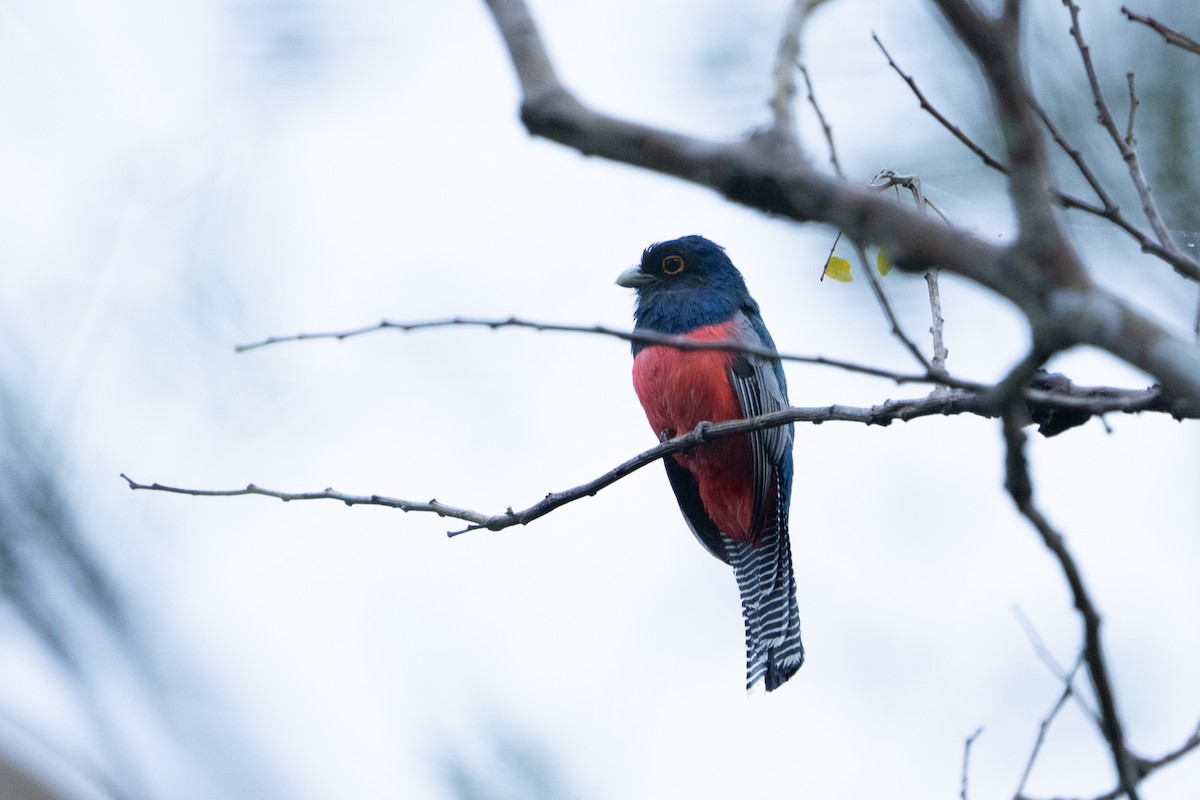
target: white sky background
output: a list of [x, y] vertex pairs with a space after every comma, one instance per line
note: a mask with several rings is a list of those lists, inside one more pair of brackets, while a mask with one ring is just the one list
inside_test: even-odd
[[[742, 630], [733, 577], [689, 535], [658, 466], [524, 528], [445, 539], [452, 522], [380, 509], [129, 493], [117, 473], [179, 485], [371, 492], [498, 511], [593, 478], [655, 442], [630, 387], [626, 344], [582, 336], [462, 329], [285, 345], [237, 356], [232, 345], [274, 335], [461, 314], [628, 326], [632, 298], [612, 281], [652, 241], [700, 232], [725, 245], [743, 272], [781, 349], [909, 369], [863, 283], [816, 282], [833, 232], [766, 219], [683, 183], [577, 155], [523, 133], [509, 61], [481, 2], [41, 2], [0, 6], [0, 328], [6, 380], [24, 392], [92, 539], [145, 615], [150, 650], [161, 675], [157, 692], [97, 655], [94, 682], [131, 767], [116, 776], [133, 792], [172, 797], [442, 797], [450, 753], [503, 786], [504, 745], [551, 761], [560, 792], [588, 798], [958, 796], [963, 739], [981, 725], [970, 772], [972, 798], [1012, 796], [1038, 727], [1061, 688], [1034, 652], [1011, 609], [1020, 605], [1061, 664], [1073, 660], [1080, 633], [1061, 575], [1003, 493], [998, 425], [972, 416], [879, 427], [799, 426], [792, 529], [808, 663], [782, 691], [745, 697]], [[1196, 425], [1149, 417], [1113, 419], [1030, 445], [1040, 500], [1067, 536], [1105, 617], [1104, 633], [1133, 747], [1153, 757], [1184, 740], [1200, 716]], [[622, 115], [704, 136], [734, 137], [765, 121], [770, 63], [785, 3], [537, 3], [533, 8], [564, 78], [586, 101]], [[873, 29], [944, 110], [980, 132], [980, 89], [923, 4], [837, 0], [812, 22], [805, 53], [850, 178], [865, 182], [881, 167], [922, 174], [929, 194], [955, 222], [998, 238], [1012, 230], [999, 183], [925, 117], [868, 39]], [[107, 749], [75, 708], [74, 692], [8, 622], [0, 668], [2, 708], [62, 750], [105, 762]], [[943, 283], [950, 367], [965, 378], [997, 379], [1022, 353], [1026, 337], [1014, 314], [959, 281]], [[1029, 793], [1094, 796], [1113, 785], [1099, 736], [1072, 704], [1053, 727]], [[1139, 302], [1186, 326], [1195, 301], [1124, 238], [1085, 219], [1077, 237], [1110, 281], [1138, 280]], [[923, 392], [816, 367], [787, 366], [794, 405], [866, 404]], [[1054, 363], [1080, 381], [1142, 386], [1145, 379], [1101, 356], [1081, 352]], [[886, 284], [914, 337], [928, 326], [923, 282], [893, 274]], [[1145, 798], [1178, 797], [1200, 780], [1196, 757], [1147, 782]], [[1141, 44], [1144, 69], [1180, 67], [1149, 33], [1118, 25], [1106, 29]], [[1055, 2], [1033, 38], [1069, 56], [1065, 18]], [[1089, 3], [1085, 25], [1115, 19], [1117, 3]], [[808, 148], [823, 161], [826, 149], [802, 106]], [[21, 750], [28, 737], [2, 728], [0, 745]]]

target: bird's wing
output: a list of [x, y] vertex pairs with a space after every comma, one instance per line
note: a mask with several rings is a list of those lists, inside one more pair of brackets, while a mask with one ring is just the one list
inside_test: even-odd
[[[791, 450], [792, 440], [792, 426], [783, 425], [754, 432], [749, 435], [754, 469], [754, 497], [751, 530], [755, 537], [762, 534], [779, 513], [786, 514], [786, 509], [777, 509], [778, 503], [772, 487], [777, 471], [783, 464]], [[748, 354], [738, 354], [731, 365], [729, 374], [744, 416], [748, 418], [784, 409], [789, 406], [778, 361]], [[761, 323], [754, 325], [754, 318], [746, 316], [742, 330], [747, 341], [757, 346], [774, 346]]]

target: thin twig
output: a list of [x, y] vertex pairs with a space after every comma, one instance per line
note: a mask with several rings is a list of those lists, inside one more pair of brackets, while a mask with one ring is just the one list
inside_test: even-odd
[[[1055, 659], [1031, 622], [1019, 607], [1014, 608], [1014, 612], [1026, 635], [1033, 646], [1035, 652], [1051, 673], [1062, 683], [1068, 683], [1072, 684], [1083, 658], [1082, 652], [1078, 655], [1075, 665], [1069, 671], [1062, 668]], [[1089, 705], [1084, 695], [1077, 691], [1073, 691], [1073, 695], [1081, 709], [1099, 727], [1101, 723], [1099, 713]]]
[[1099, 122], [1114, 143], [1126, 164], [1132, 182], [1141, 200], [1143, 211], [1160, 244], [1169, 249], [1178, 250], [1162, 218], [1140, 165], [1135, 148], [1123, 139], [1104, 98], [1090, 54], [1090, 49], [1083, 36], [1079, 19], [1080, 9], [1075, 0], [1061, 0], [1069, 11], [1071, 19], [1070, 32], [1081, 58], [1097, 111]]
[[[1080, 151], [1070, 145], [1054, 125], [1049, 116], [1037, 101], [1031, 95], [1027, 100], [1058, 146], [1068, 155], [1102, 203], [1097, 205], [1052, 187], [1051, 191], [1054, 201], [1063, 208], [1077, 210], [1106, 220], [1115, 225], [1136, 241], [1144, 253], [1151, 255], [1171, 265], [1179, 275], [1200, 282], [1200, 263], [1175, 247], [1165, 247], [1144, 233], [1123, 215], [1085, 162]], [[973, 153], [980, 157], [985, 165], [1006, 176], [1010, 174], [1009, 168], [991, 155], [957, 126], [952, 123], [932, 105], [920, 89], [913, 77], [902, 70], [883, 46], [879, 44], [892, 69], [903, 79], [920, 102], [921, 107]], [[1196, 330], [1200, 336], [1200, 322]]]
[[[934, 374], [946, 374], [946, 361], [949, 355], [944, 342], [944, 319], [942, 315], [938, 277], [939, 270], [935, 268], [927, 271], [924, 276], [927, 286], [932, 319], [929, 331], [932, 337], [933, 354], [929, 367]], [[900, 175], [891, 170], [885, 169], [876, 174], [870, 185], [879, 188], [902, 187], [908, 190], [918, 208], [923, 212], [932, 205], [923, 194], [919, 177], [915, 175]], [[944, 221], [948, 221], [941, 212], [937, 211]]]
[[1077, 696], [1073, 685], [1074, 677], [1085, 661], [1082, 652], [1069, 673], [1061, 677], [1063, 684], [1063, 689], [1047, 716], [1041, 721], [1034, 744], [1015, 793], [1015, 797], [1020, 798], [1024, 797], [1024, 788], [1032, 772], [1034, 766], [1042, 748], [1049, 728], [1058, 714], [1072, 696]]
[[[501, 318], [456, 317], [410, 322], [383, 320], [374, 324], [340, 331], [312, 332], [273, 336], [254, 342], [235, 346], [235, 352], [243, 352], [283, 343], [316, 340], [343, 340], [387, 330], [407, 332], [453, 326], [487, 327], [492, 329], [509, 328], [522, 328], [540, 331], [581, 333], [608, 336], [631, 342], [664, 345], [687, 351], [704, 350], [730, 351], [784, 361], [827, 366], [886, 379], [900, 384], [917, 383], [939, 383], [943, 379], [933, 374], [908, 374], [826, 357], [781, 353], [771, 349], [733, 341], [697, 341], [681, 336], [648, 331], [629, 331], [601, 325], [580, 325], [532, 321], [515, 317]], [[951, 384], [962, 388], [979, 389], [983, 384], [954, 380]]]
[[349, 506], [370, 505], [397, 509], [406, 512], [424, 512], [474, 523], [480, 527], [485, 527], [494, 516], [463, 508], [447, 505], [435, 499], [427, 501], [413, 501], [376, 494], [366, 495], [349, 494], [329, 487], [318, 491], [289, 492], [262, 487], [252, 483], [238, 489], [195, 489], [167, 485], [156, 482], [147, 484], [136, 481], [122, 472], [119, 476], [127, 482], [131, 490], [148, 490], [204, 497], [226, 497], [254, 495], [276, 498], [284, 502], [315, 500], [336, 500]]
[[[666, 345], [684, 350], [726, 350], [794, 362], [825, 366], [882, 378], [899, 384], [946, 383], [965, 394], [945, 399], [957, 410], [937, 413], [976, 413], [969, 398], [988, 389], [984, 384], [956, 378], [941, 378], [932, 374], [907, 374], [825, 357], [793, 355], [731, 342], [701, 342], [649, 331], [628, 331], [597, 325], [589, 326], [531, 321], [514, 317], [504, 318], [451, 317], [442, 319], [411, 322], [382, 321], [372, 325], [340, 331], [302, 333], [272, 337], [235, 348], [243, 351], [280, 343], [313, 340], [341, 340], [386, 330], [405, 332], [455, 326], [479, 326], [495, 329], [513, 327], [542, 331], [569, 332], [608, 336], [624, 340]], [[1169, 396], [1158, 386], [1141, 389], [1078, 386], [1060, 374], [1042, 374], [1024, 394], [1034, 420], [1043, 423], [1049, 411], [1072, 412], [1083, 415], [1075, 424], [1080, 424], [1089, 417], [1110, 413], [1164, 412], [1179, 420], [1200, 418], [1200, 403]], [[880, 425], [878, 410], [889, 406], [876, 406], [869, 422]], [[1059, 419], [1056, 432], [1067, 429]]]
[[1176, 46], [1200, 56], [1200, 43], [1177, 30], [1166, 25], [1151, 17], [1130, 11], [1127, 6], [1122, 6], [1120, 11], [1130, 20], [1147, 26], [1162, 36], [1166, 44]]
[[1140, 761], [1140, 767], [1145, 775], [1157, 769], [1166, 766], [1200, 747], [1200, 723], [1198, 723], [1187, 740], [1175, 749], [1156, 759]]
[[[1036, 99], [1029, 97], [1029, 103], [1054, 141], [1059, 147], [1071, 160], [1103, 206], [1099, 211], [1097, 215], [1107, 217], [1118, 212], [1118, 208], [1087, 163], [1081, 151], [1071, 145], [1060, 131], [1042, 105]], [[1083, 208], [1079, 204], [1070, 207]]]
[[972, 746], [976, 739], [980, 736], [983, 731], [983, 727], [979, 726], [964, 742], [962, 766], [960, 789], [960, 796], [961, 800], [968, 800], [968, 778], [970, 754]]
[[1087, 164], [1081, 152], [1070, 144], [1054, 124], [1049, 115], [1037, 101], [1030, 96], [1030, 104], [1057, 145], [1072, 161], [1102, 205], [1096, 206], [1077, 197], [1054, 189], [1056, 202], [1064, 208], [1080, 210], [1106, 220], [1123, 231], [1138, 243], [1143, 253], [1149, 254], [1169, 264], [1180, 276], [1200, 282], [1200, 263], [1184, 253], [1172, 244], [1165, 246], [1155, 241], [1125, 217]]
[[814, 112], [821, 126], [829, 151], [830, 162], [836, 174], [840, 177], [846, 177], [838, 157], [831, 127], [817, 101], [809, 72], [806, 66], [801, 63], [799, 70], [804, 80], [807, 93], [806, 97]]
[[932, 370], [936, 373], [944, 374], [946, 370], [946, 361], [948, 357], [948, 350], [945, 345], [944, 338], [944, 320], [941, 307], [939, 283], [939, 270], [931, 269], [924, 276], [927, 283], [932, 321], [929, 330], [932, 336], [934, 353], [931, 363]]
[[907, 84], [920, 103], [920, 108], [928, 113], [973, 153], [981, 159], [985, 165], [1005, 175], [1009, 175], [1009, 169], [977, 144], [959, 128], [937, 110], [927, 99], [912, 76], [904, 72], [894, 60], [891, 55], [877, 35], [872, 31], [872, 38], [887, 60], [888, 64]]
[[[832, 245], [823, 266], [819, 281], [823, 281], [828, 269], [829, 264], [832, 259], [837, 246], [843, 236], [843, 232], [839, 230], [836, 235]], [[1198, 318], [1200, 318], [1200, 309], [1198, 309]]]
[[1135, 74], [1130, 71], [1127, 75], [1129, 106], [1125, 137], [1124, 142], [1128, 147], [1133, 148], [1137, 145], [1134, 136], [1134, 126], [1136, 111], [1140, 103], [1137, 97], [1135, 87]]
[[778, 46], [774, 71], [774, 91], [769, 103], [773, 113], [775, 131], [791, 142], [797, 140], [794, 105], [797, 89], [795, 71], [800, 59], [802, 32], [809, 15], [826, 0], [793, 0], [785, 17], [783, 29]]
[[903, 330], [879, 279], [870, 267], [866, 251], [862, 243], [856, 239], [852, 242], [876, 300], [891, 327], [891, 332], [911, 354], [924, 370], [926, 375], [935, 377], [934, 383], [941, 383], [935, 378], [939, 373], [934, 372], [933, 367], [910, 337]]

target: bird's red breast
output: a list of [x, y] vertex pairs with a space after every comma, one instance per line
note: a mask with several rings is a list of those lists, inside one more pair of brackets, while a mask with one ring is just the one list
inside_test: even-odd
[[[716, 423], [744, 417], [728, 373], [736, 354], [727, 351], [709, 350], [684, 351], [666, 346], [647, 346], [636, 355], [633, 367], [633, 385], [656, 436], [666, 431], [676, 435], [690, 432], [701, 421]], [[752, 541], [757, 538], [751, 527], [753, 507], [753, 467], [749, 440], [740, 436], [718, 440], [671, 456], [697, 478], [700, 497], [707, 513], [723, 534], [738, 541]], [[731, 321], [698, 328], [686, 334], [685, 338], [702, 341], [724, 341], [736, 338], [739, 332], [735, 323]]]

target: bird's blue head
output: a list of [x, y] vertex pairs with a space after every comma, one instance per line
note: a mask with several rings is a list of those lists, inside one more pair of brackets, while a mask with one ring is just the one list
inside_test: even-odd
[[740, 309], [755, 315], [759, 308], [749, 294], [742, 276], [720, 246], [698, 234], [653, 244], [644, 251], [639, 265], [623, 272], [617, 279], [617, 285], [638, 290], [634, 315], [635, 327], [670, 334], [682, 334], [699, 327], [727, 321]]

